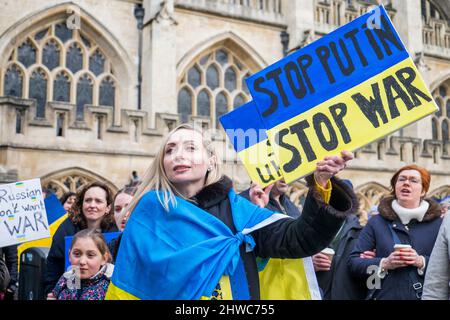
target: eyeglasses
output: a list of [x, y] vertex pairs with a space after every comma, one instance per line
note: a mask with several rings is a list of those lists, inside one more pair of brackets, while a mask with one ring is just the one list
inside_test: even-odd
[[402, 183], [406, 182], [408, 180], [410, 183], [415, 184], [419, 184], [421, 183], [421, 179], [417, 177], [411, 177], [399, 176], [397, 182]]

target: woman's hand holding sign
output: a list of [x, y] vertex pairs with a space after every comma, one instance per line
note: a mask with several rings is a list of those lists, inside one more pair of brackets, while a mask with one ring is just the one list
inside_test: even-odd
[[325, 157], [322, 161], [318, 161], [316, 165], [316, 171], [314, 172], [314, 176], [317, 183], [321, 185], [322, 187], [326, 188], [328, 180], [335, 175], [341, 171], [346, 167], [347, 162], [354, 158], [353, 153], [348, 151], [342, 151], [340, 156], [329, 156]]
[[257, 205], [262, 208], [263, 208], [268, 204], [269, 200], [270, 191], [271, 191], [274, 185], [274, 184], [270, 185], [263, 189], [257, 184], [253, 182], [249, 191], [250, 199], [252, 203]]

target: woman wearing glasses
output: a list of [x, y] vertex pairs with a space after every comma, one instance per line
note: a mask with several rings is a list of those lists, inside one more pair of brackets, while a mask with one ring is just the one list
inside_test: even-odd
[[[427, 170], [416, 165], [409, 165], [403, 167], [396, 172], [391, 179], [391, 195], [381, 200], [379, 207], [378, 205], [379, 214], [371, 218], [361, 233], [349, 260], [351, 272], [366, 282], [368, 289], [367, 299], [411, 300], [420, 299], [427, 265], [442, 221], [439, 205], [434, 201], [425, 197], [430, 185], [430, 175]], [[368, 259], [361, 258], [359, 254], [376, 249], [376, 257]]]

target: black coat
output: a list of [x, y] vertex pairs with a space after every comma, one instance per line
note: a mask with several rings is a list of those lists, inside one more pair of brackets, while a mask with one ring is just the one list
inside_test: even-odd
[[10, 277], [8, 269], [4, 260], [3, 255], [1, 252], [1, 247], [0, 250], [0, 292], [3, 292], [7, 287], [10, 281]]
[[[44, 279], [45, 293], [47, 294], [51, 292], [65, 271], [65, 237], [74, 235], [81, 230], [79, 226], [75, 225], [68, 217], [58, 228], [53, 237], [51, 247], [47, 259], [47, 268]], [[117, 227], [114, 225], [106, 229], [101, 229], [101, 233], [114, 232], [118, 231]]]
[[[394, 242], [393, 237], [389, 226], [390, 224], [395, 231], [400, 241], [404, 244], [409, 244], [416, 250], [418, 254], [424, 256], [427, 266], [442, 221], [439, 204], [430, 199], [425, 199], [431, 204], [421, 223], [414, 219], [405, 226], [398, 217], [391, 207], [393, 197], [388, 197], [383, 199], [378, 207], [379, 214], [371, 218], [361, 233], [349, 260], [350, 269], [353, 274], [365, 280], [369, 277], [367, 271], [370, 266], [379, 266], [381, 259], [389, 256], [393, 250]], [[382, 279], [380, 288], [369, 290], [367, 298], [372, 299], [403, 300], [417, 300], [416, 293], [412, 285], [417, 282], [423, 285], [424, 277], [419, 275], [415, 266], [403, 267], [392, 270], [388, 270], [388, 274]], [[361, 252], [376, 249], [376, 257], [372, 259], [364, 259], [359, 257]]]
[[11, 290], [13, 293], [17, 290], [18, 282], [18, 256], [17, 245], [13, 245], [6, 247], [0, 248], [0, 257], [3, 256], [5, 264], [6, 264], [9, 274], [10, 278], [8, 285], [7, 283], [7, 288]]
[[352, 215], [347, 218], [341, 231], [337, 237], [341, 239], [335, 244], [329, 246], [335, 250], [335, 255], [333, 258], [331, 267], [329, 271], [320, 271], [316, 272], [318, 283], [323, 293], [323, 300], [361, 300], [365, 298], [367, 293], [367, 288], [365, 283], [362, 279], [351, 274], [350, 269], [347, 262], [360, 233], [362, 229], [357, 217]]
[[[246, 252], [245, 245], [241, 245], [240, 250], [244, 265], [251, 299], [260, 299], [259, 280], [256, 262], [256, 257], [266, 258], [270, 257], [277, 258], [301, 258], [311, 256], [326, 247], [334, 237], [348, 214], [356, 209], [357, 203], [352, 202], [354, 192], [337, 179], [332, 179], [333, 186], [330, 204], [326, 205], [314, 188], [310, 189], [305, 202], [302, 216], [298, 219], [282, 219], [256, 231], [252, 232], [256, 245], [253, 251]], [[236, 229], [233, 222], [228, 193], [232, 186], [231, 180], [225, 176], [221, 181], [202, 189], [192, 200], [196, 202], [197, 206], [215, 216], [224, 223], [236, 234]]]
[[[272, 211], [281, 213], [286, 214], [293, 218], [298, 218], [301, 214], [297, 206], [285, 195], [280, 195], [279, 202], [280, 200], [281, 206], [273, 197], [269, 197], [269, 202], [265, 208]], [[249, 189], [248, 189], [239, 194], [248, 200], [250, 200]]]
[[118, 237], [112, 240], [108, 243], [108, 248], [110, 252], [112, 260], [111, 264], [112, 263], [115, 264], [119, 248], [123, 233], [121, 233]]

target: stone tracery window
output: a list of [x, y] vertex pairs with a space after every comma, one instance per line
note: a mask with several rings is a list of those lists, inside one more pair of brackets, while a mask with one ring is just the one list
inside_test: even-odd
[[219, 128], [220, 126], [218, 119], [222, 115], [243, 104], [249, 100], [249, 93], [244, 80], [247, 77], [251, 75], [249, 68], [236, 56], [229, 50], [221, 46], [203, 54], [195, 61], [189, 65], [185, 72], [183, 73], [178, 85], [178, 112], [180, 115], [181, 122], [188, 122], [190, 115], [207, 117], [211, 117], [211, 126]]
[[450, 134], [449, 130], [450, 120], [450, 91], [447, 85], [442, 84], [433, 92], [433, 96], [439, 109], [431, 118], [432, 130], [432, 139], [446, 141], [450, 141]]
[[111, 61], [96, 43], [79, 29], [72, 30], [67, 27], [65, 21], [55, 21], [37, 29], [32, 33], [26, 35], [18, 41], [18, 45], [10, 51], [6, 53], [10, 58], [3, 72], [1, 79], [4, 88], [0, 95], [24, 98], [36, 99], [37, 106], [35, 118], [46, 118], [45, 110], [48, 101], [57, 101], [66, 102], [76, 105], [77, 115], [77, 120], [84, 120], [84, 104], [100, 105], [115, 107], [118, 91], [118, 83], [112, 72]]

